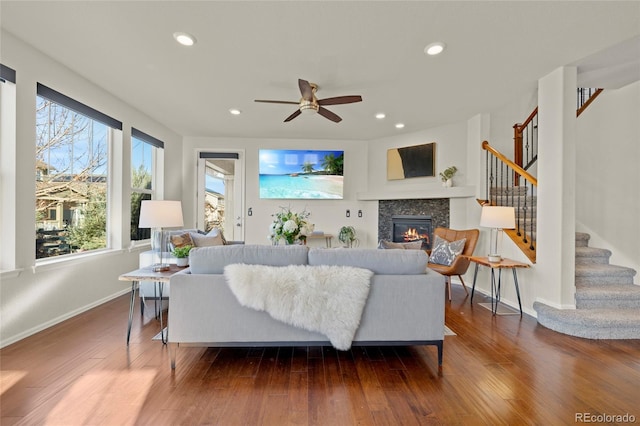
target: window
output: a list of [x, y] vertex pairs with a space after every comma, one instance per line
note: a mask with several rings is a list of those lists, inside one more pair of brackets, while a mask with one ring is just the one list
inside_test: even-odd
[[109, 152], [113, 129], [122, 130], [120, 122], [45, 86], [38, 83], [36, 105], [36, 207], [36, 259], [70, 254], [84, 251], [109, 248], [108, 232], [109, 180]]
[[0, 63], [0, 270], [6, 271], [15, 269], [16, 215], [16, 187], [15, 182], [16, 166], [16, 71]]
[[131, 148], [131, 215], [130, 238], [134, 241], [149, 239], [151, 230], [147, 228], [138, 228], [141, 201], [155, 199], [155, 191], [157, 191], [156, 174], [160, 167], [157, 166], [159, 159], [158, 150], [163, 149], [165, 143], [153, 137], [132, 127]]

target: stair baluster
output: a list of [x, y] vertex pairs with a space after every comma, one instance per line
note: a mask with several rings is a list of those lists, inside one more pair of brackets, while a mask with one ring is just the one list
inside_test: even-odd
[[[489, 205], [512, 206], [516, 209], [516, 230], [504, 230], [525, 254], [535, 263], [535, 211], [537, 180], [526, 171], [507, 158], [484, 141], [481, 146], [486, 152], [486, 161], [487, 191], [485, 199], [480, 203]], [[520, 178], [524, 179], [523, 185], [519, 183]]]

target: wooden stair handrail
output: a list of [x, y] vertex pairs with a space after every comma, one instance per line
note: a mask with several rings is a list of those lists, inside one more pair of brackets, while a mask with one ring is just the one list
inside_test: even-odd
[[524, 178], [528, 181], [533, 185], [537, 187], [538, 186], [537, 179], [531, 175], [521, 167], [516, 164], [491, 146], [488, 141], [482, 141], [482, 148], [487, 151], [491, 153], [497, 158], [510, 167], [520, 176]]
[[514, 125], [514, 129], [515, 128], [520, 132], [522, 132], [538, 113], [538, 107], [535, 107], [535, 108], [525, 121], [521, 124], [518, 124]]
[[579, 117], [582, 112], [594, 101], [597, 96], [601, 94], [603, 90], [602, 88], [598, 88], [589, 98], [577, 111], [576, 113], [576, 117]]

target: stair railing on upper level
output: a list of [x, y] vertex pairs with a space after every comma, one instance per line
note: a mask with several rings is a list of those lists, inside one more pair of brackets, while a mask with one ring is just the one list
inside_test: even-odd
[[[495, 205], [513, 205], [516, 210], [517, 229], [513, 232], [505, 231], [535, 264], [535, 248], [536, 244], [535, 215], [537, 180], [528, 172], [537, 161], [538, 155], [538, 108], [536, 107], [523, 123], [514, 125], [514, 161], [510, 160], [493, 148], [486, 141], [481, 145], [487, 153], [487, 199], [480, 202]], [[577, 118], [595, 99], [604, 90], [591, 88], [577, 88]], [[521, 177], [524, 178], [524, 187], [521, 183]], [[508, 203], [511, 196], [511, 204]], [[514, 204], [517, 200], [518, 205]]]
[[603, 89], [601, 88], [578, 88], [577, 93], [577, 108], [576, 117], [579, 117], [584, 110], [602, 93]]
[[[538, 149], [538, 109], [537, 106], [522, 124], [516, 124], [513, 126], [514, 132], [514, 163], [526, 171], [537, 161]], [[519, 176], [516, 176], [516, 185], [519, 185]]]
[[[536, 257], [536, 213], [537, 179], [494, 148], [487, 141], [483, 141], [482, 148], [486, 153], [486, 185], [485, 200], [480, 201], [483, 204], [514, 207], [516, 216], [516, 230], [504, 230], [528, 257], [534, 264]], [[520, 184], [521, 177], [524, 182]]]
[[[529, 170], [537, 161], [538, 151], [538, 108], [537, 106], [522, 124], [517, 123], [513, 125], [514, 133], [514, 163], [525, 170]], [[576, 118], [602, 93], [603, 88], [577, 88], [577, 103]], [[520, 182], [517, 177], [516, 182]]]

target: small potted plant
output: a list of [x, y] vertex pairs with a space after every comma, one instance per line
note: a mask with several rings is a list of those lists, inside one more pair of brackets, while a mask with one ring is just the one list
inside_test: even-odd
[[357, 241], [355, 228], [351, 226], [343, 226], [340, 230], [338, 236], [339, 241], [349, 248], [353, 247], [353, 243]]
[[455, 174], [457, 171], [457, 167], [455, 166], [451, 166], [447, 168], [444, 171], [439, 174], [444, 186], [447, 187], [451, 187], [452, 185], [452, 179]]
[[177, 247], [173, 250], [173, 254], [176, 258], [176, 264], [180, 267], [184, 267], [188, 266], [189, 262], [189, 253], [192, 247], [191, 245], [184, 245], [186, 246]]

